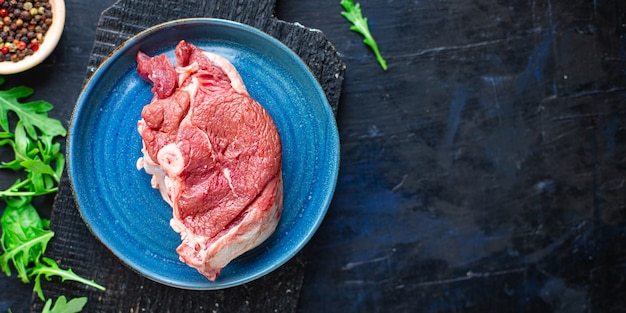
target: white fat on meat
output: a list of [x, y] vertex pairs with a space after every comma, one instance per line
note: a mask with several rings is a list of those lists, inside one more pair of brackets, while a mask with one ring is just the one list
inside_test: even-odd
[[[144, 109], [137, 128], [142, 137], [142, 155], [135, 165], [151, 176], [152, 187], [159, 190], [162, 197], [173, 209], [170, 225], [180, 236], [182, 241], [176, 250], [180, 259], [210, 280], [216, 280], [224, 267], [238, 257], [267, 240], [277, 227], [283, 209], [282, 153], [278, 131], [270, 116], [257, 102], [250, 98], [243, 81], [235, 67], [225, 58], [217, 54], [204, 51], [181, 40], [176, 49], [177, 63], [176, 68], [163, 56], [150, 57], [140, 52], [137, 57], [139, 75], [153, 85], [154, 98]], [[207, 79], [214, 79], [207, 90], [202, 88]], [[166, 74], [160, 76], [150, 71]], [[213, 64], [204, 68], [202, 64]]]

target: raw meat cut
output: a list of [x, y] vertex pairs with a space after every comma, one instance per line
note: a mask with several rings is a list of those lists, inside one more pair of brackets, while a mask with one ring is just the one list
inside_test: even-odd
[[152, 84], [153, 100], [143, 108], [138, 128], [143, 144], [143, 157], [138, 160], [137, 167], [152, 175], [152, 186], [159, 189], [163, 198], [173, 209], [173, 217], [170, 222], [171, 227], [180, 234], [182, 242], [176, 250], [181, 260], [196, 269], [210, 280], [215, 280], [223, 268], [233, 259], [263, 242], [275, 231], [282, 211], [283, 194], [281, 162], [282, 154], [280, 138], [275, 124], [264, 108], [250, 97], [238, 72], [231, 63], [221, 56], [204, 51], [190, 43], [181, 40], [175, 48], [175, 68], [165, 54], [151, 57], [140, 51], [137, 55], [137, 71], [140, 76]]

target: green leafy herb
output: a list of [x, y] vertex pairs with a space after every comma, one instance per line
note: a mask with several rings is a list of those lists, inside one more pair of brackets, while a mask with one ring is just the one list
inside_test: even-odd
[[[9, 132], [9, 125], [8, 112], [12, 111], [17, 114], [19, 120], [23, 122], [25, 130], [32, 139], [37, 139], [39, 132], [53, 137], [58, 135], [65, 136], [66, 131], [60, 121], [48, 117], [47, 112], [53, 108], [52, 104], [41, 100], [24, 103], [20, 103], [19, 99], [27, 97], [33, 94], [34, 90], [32, 88], [24, 86], [20, 86], [5, 90], [0, 90], [0, 126], [4, 132]], [[0, 84], [4, 83], [4, 79], [0, 78]]]
[[361, 8], [359, 3], [354, 4], [353, 0], [341, 0], [340, 4], [344, 9], [346, 11], [340, 12], [342, 16], [352, 23], [350, 30], [354, 31], [361, 34], [364, 38], [364, 43], [371, 48], [375, 55], [378, 62], [383, 69], [383, 70], [387, 70], [387, 66], [386, 61], [382, 56], [375, 40], [369, 29], [367, 18], [362, 16]]
[[31, 275], [35, 277], [35, 284], [34, 289], [42, 301], [44, 299], [43, 292], [41, 288], [41, 282], [40, 278], [43, 274], [48, 281], [51, 277], [56, 276], [60, 277], [62, 281], [70, 280], [78, 282], [95, 288], [103, 291], [107, 289], [94, 281], [85, 279], [76, 274], [70, 269], [65, 270], [60, 268], [57, 263], [53, 260], [49, 258], [44, 257], [43, 261], [46, 265], [41, 264], [33, 270]]
[[[64, 157], [60, 150], [60, 143], [54, 142], [54, 137], [66, 135], [66, 131], [59, 120], [48, 117], [47, 112], [54, 108], [50, 103], [43, 101], [35, 101], [22, 103], [18, 101], [33, 94], [33, 89], [23, 86], [0, 91], [0, 142], [0, 146], [8, 146], [12, 148], [14, 156], [13, 160], [0, 164], [0, 169], [10, 169], [16, 171], [23, 170], [26, 174], [26, 178], [18, 181], [7, 189], [0, 192], [0, 196], [7, 197], [37, 196], [56, 192], [62, 173], [65, 161]], [[19, 118], [12, 131], [9, 122], [9, 112], [13, 112]], [[5, 81], [0, 77], [0, 85]]]
[[[40, 217], [36, 208], [31, 204], [33, 197], [53, 193], [57, 191], [65, 163], [60, 144], [54, 141], [57, 136], [66, 136], [66, 131], [60, 121], [49, 117], [47, 113], [54, 107], [45, 101], [20, 102], [19, 100], [32, 95], [33, 89], [23, 86], [0, 91], [0, 146], [9, 147], [13, 153], [13, 160], [0, 163], [0, 169], [18, 171], [24, 173], [24, 177], [16, 180], [14, 184], [4, 190], [0, 190], [0, 198], [7, 204], [0, 219], [2, 234], [0, 238], [0, 267], [5, 274], [11, 276], [13, 267], [19, 277], [25, 284], [34, 280], [33, 289], [41, 300], [45, 300], [41, 283], [42, 276], [47, 280], [58, 276], [62, 281], [71, 280], [102, 290], [106, 289], [94, 281], [83, 278], [69, 269], [62, 269], [53, 259], [43, 257], [48, 244], [55, 234], [49, 229], [50, 221]], [[48, 299], [45, 304], [44, 312], [79, 312], [86, 303], [87, 298], [77, 298], [68, 302], [65, 296], [60, 296], [51, 310], [52, 300]], [[18, 119], [11, 130], [9, 112], [13, 112]], [[4, 83], [4, 79], [0, 78], [0, 85]]]
[[52, 303], [52, 299], [47, 300], [41, 313], [73, 313], [80, 312], [83, 308], [87, 301], [87, 297], [83, 297], [77, 298], [72, 299], [68, 302], [65, 296], [60, 296], [56, 301], [53, 307], [51, 309]]
[[16, 270], [18, 275], [23, 282], [28, 283], [30, 274], [29, 269], [32, 264], [37, 264], [42, 256], [49, 241], [54, 235], [52, 231], [44, 229], [44, 223], [35, 208], [31, 204], [18, 207], [8, 205], [0, 220], [0, 224], [3, 230], [0, 239], [4, 253], [0, 257], [0, 265], [7, 276], [11, 276], [11, 263]]

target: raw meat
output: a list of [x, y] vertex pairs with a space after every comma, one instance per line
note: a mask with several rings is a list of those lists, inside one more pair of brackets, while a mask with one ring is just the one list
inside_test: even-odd
[[283, 198], [281, 159], [282, 155], [280, 138], [274, 122], [262, 106], [250, 97], [240, 76], [231, 63], [221, 56], [204, 51], [182, 40], [175, 49], [176, 61], [175, 68], [165, 55], [150, 57], [140, 51], [137, 56], [138, 74], [153, 85], [154, 98], [143, 109], [138, 129], [143, 141], [143, 156], [136, 165], [152, 175], [152, 186], [159, 189], [163, 198], [173, 209], [173, 217], [170, 222], [171, 227], [180, 234], [182, 241], [177, 250], [181, 260], [196, 269], [210, 280], [215, 280], [224, 266], [238, 256], [262, 243], [274, 232], [281, 215]]

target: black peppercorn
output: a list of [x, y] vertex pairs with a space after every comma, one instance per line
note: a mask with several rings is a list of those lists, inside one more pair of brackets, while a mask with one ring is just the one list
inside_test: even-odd
[[25, 10], [20, 13], [20, 18], [24, 21], [30, 21], [32, 17], [30, 13], [28, 13], [30, 12]]

